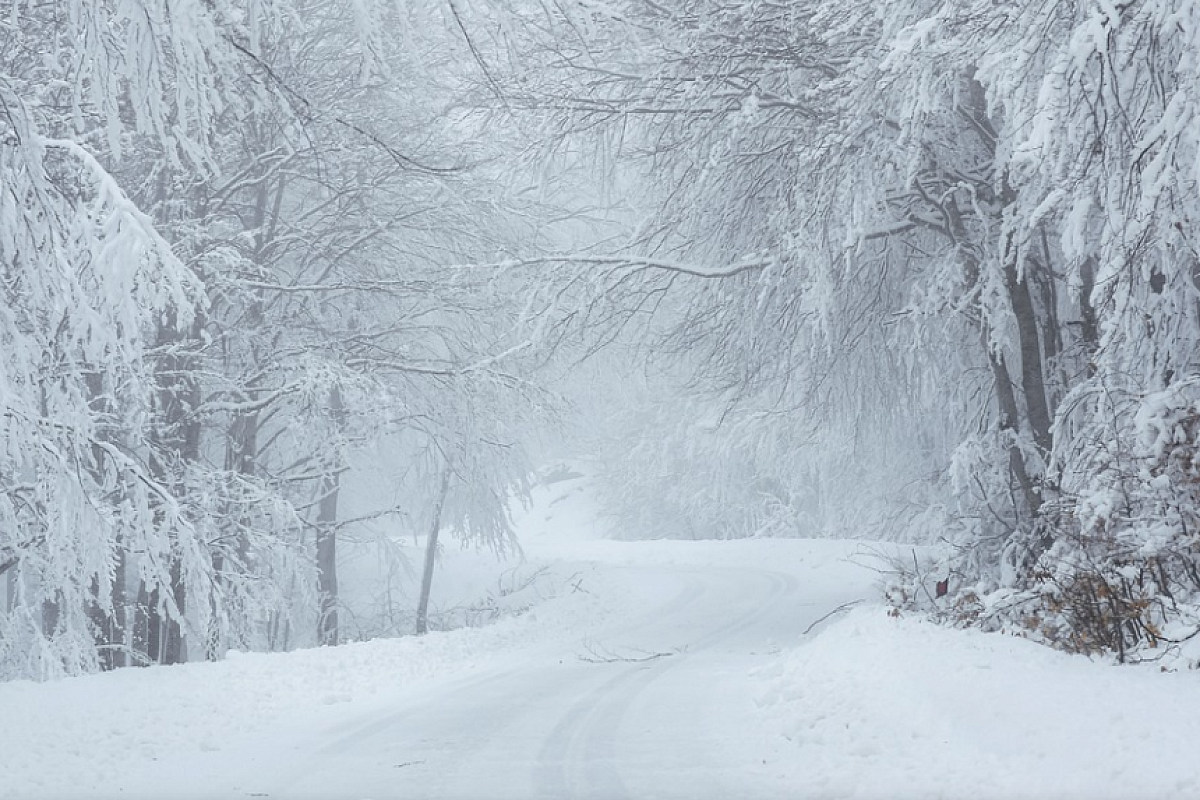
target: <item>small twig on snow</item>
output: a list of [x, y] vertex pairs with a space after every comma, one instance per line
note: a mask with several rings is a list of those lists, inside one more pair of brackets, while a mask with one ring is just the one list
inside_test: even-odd
[[678, 648], [672, 651], [666, 651], [660, 652], [656, 651], [634, 650], [637, 655], [624, 655], [615, 653], [607, 649], [603, 649], [592, 643], [584, 643], [588, 655], [578, 655], [579, 660], [589, 663], [642, 663], [675, 655], [682, 651]]
[[863, 598], [858, 600], [847, 602], [837, 607], [824, 615], [815, 621], [806, 628], [801, 635], [806, 635], [822, 622], [836, 614], [843, 612], [863, 602]]

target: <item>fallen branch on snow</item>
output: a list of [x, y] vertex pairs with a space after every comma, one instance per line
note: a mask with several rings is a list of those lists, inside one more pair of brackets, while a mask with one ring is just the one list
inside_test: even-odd
[[584, 645], [587, 655], [578, 654], [579, 660], [589, 663], [642, 663], [683, 653], [683, 648], [677, 648], [671, 651], [648, 651], [637, 649], [632, 650], [630, 654], [620, 654], [586, 641]]
[[863, 598], [857, 600], [848, 602], [841, 605], [832, 610], [815, 621], [806, 628], [801, 635], [806, 635], [822, 622], [836, 614], [846, 611], [855, 606], [863, 602]]

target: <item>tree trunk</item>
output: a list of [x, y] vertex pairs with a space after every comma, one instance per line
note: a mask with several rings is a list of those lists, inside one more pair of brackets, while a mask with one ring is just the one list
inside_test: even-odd
[[119, 553], [111, 594], [112, 609], [111, 626], [108, 638], [112, 646], [110, 650], [109, 669], [129, 666], [127, 633], [129, 600], [127, 594], [128, 552], [122, 541]]
[[[123, 535], [116, 536], [117, 558], [110, 592], [107, 598], [101, 597], [99, 578], [93, 578], [90, 588], [91, 597], [87, 609], [101, 669], [110, 670], [127, 665], [126, 642], [126, 586], [127, 554]], [[106, 470], [108, 456], [100, 442], [114, 439], [112, 405], [105, 391], [103, 373], [97, 369], [86, 373], [84, 377], [91, 412], [95, 415], [97, 440], [92, 445], [90, 472], [97, 486], [106, 491], [109, 505], [115, 507], [120, 506], [121, 494], [119, 489], [108, 485]]]
[[[182, 471], [189, 464], [198, 462], [200, 457], [200, 423], [194, 412], [201, 402], [196, 359], [186, 348], [199, 339], [200, 319], [195, 321], [190, 331], [179, 331], [171, 314], [159, 327], [157, 342], [165, 350], [155, 371], [160, 383], [157, 393], [154, 424], [151, 429], [150, 470], [154, 478], [179, 496], [184, 490], [180, 480]], [[149, 662], [172, 664], [186, 660], [186, 651], [181, 624], [187, 608], [187, 597], [179, 555], [172, 536], [167, 587], [141, 585], [139, 590], [140, 622], [144, 627], [141, 636]], [[160, 592], [168, 589], [173, 611], [163, 612], [168, 606]]]
[[1079, 301], [1081, 320], [1080, 336], [1087, 359], [1087, 374], [1089, 378], [1095, 376], [1096, 372], [1095, 355], [1099, 347], [1099, 326], [1096, 311], [1092, 304], [1092, 293], [1095, 287], [1095, 277], [1096, 263], [1094, 258], [1088, 257], [1080, 268], [1080, 277], [1081, 281]]
[[1039, 322], [1031, 295], [1028, 274], [1020, 278], [1015, 265], [1011, 262], [1005, 266], [1004, 275], [1017, 326], [1021, 363], [1021, 384], [1027, 417], [1032, 437], [1044, 456], [1048, 455], [1052, 447], [1051, 430], [1052, 423], [1046, 391], [1043, 362], [1038, 330]]
[[427, 543], [422, 580], [416, 619], [416, 634], [421, 635], [427, 632], [427, 620], [428, 606], [435, 564], [439, 533], [442, 513], [451, 475], [451, 470], [448, 464], [443, 471], [438, 497], [435, 506]]
[[3, 608], [4, 613], [11, 613], [15, 605], [16, 595], [16, 575], [15, 562], [5, 562], [0, 564], [0, 574], [3, 575], [5, 583], [5, 600]]
[[[161, 664], [173, 664], [184, 663], [187, 659], [186, 642], [183, 635], [183, 629], [178, 619], [168, 615], [164, 621]], [[170, 586], [174, 602], [180, 616], [186, 612], [186, 588], [182, 580], [182, 572], [180, 560], [176, 559], [172, 561], [169, 573], [170, 577]]]
[[57, 599], [46, 599], [42, 604], [41, 622], [43, 635], [47, 637], [53, 637], [57, 633], [60, 617], [60, 607]]
[[[230, 548], [236, 551], [242, 569], [246, 567], [244, 556], [249, 548], [244, 531], [248, 522], [242, 504], [232, 502], [227, 505], [221, 540], [211, 549], [211, 563], [217, 590], [210, 594], [210, 624], [205, 643], [205, 657], [209, 660], [217, 660], [223, 657], [229, 646], [220, 606], [226, 601], [225, 596], [230, 584], [226, 571], [226, 556]], [[248, 479], [255, 475], [258, 457], [259, 413], [236, 413], [228, 429], [225, 462], [225, 469]]]
[[[989, 363], [992, 371], [999, 412], [998, 429], [1008, 435], [1015, 436], [1019, 434], [1019, 411], [1014, 390], [1014, 385], [1002, 354], [993, 352], [985, 337], [984, 346], [987, 350]], [[1036, 518], [1041, 508], [1042, 500], [1039, 490], [1029, 473], [1024, 460], [1024, 454], [1016, 443], [1012, 442], [1008, 446], [1010, 472], [1020, 486], [1023, 498], [1032, 517]]]
[[[981, 318], [979, 322], [982, 341], [993, 376], [999, 412], [999, 430], [1015, 437], [1026, 427], [1039, 450], [1047, 458], [1052, 446], [1052, 421], [1046, 389], [1045, 367], [1039, 334], [1041, 323], [1031, 294], [1029, 275], [1019, 275], [1016, 245], [1009, 242], [1004, 258], [1003, 273], [1005, 287], [1017, 329], [1021, 376], [1020, 390], [1023, 404], [1018, 402], [1015, 383], [1003, 355], [994, 350], [986, 322]], [[994, 163], [996, 134], [988, 115], [985, 89], [975, 77], [973, 70], [965, 75], [960, 111], [970, 119], [973, 128], [980, 132], [980, 143]], [[1020, 486], [1028, 510], [1036, 520], [1044, 501], [1042, 483], [1032, 475], [1019, 444], [1014, 441], [1008, 445], [1010, 473]], [[943, 206], [947, 227], [957, 244], [972, 286], [981, 272], [978, 256], [962, 244], [970, 241], [966, 225], [952, 197]], [[1016, 192], [1003, 177], [999, 200], [1004, 208], [1016, 202]]]
[[[340, 459], [321, 480], [317, 526], [316, 553], [320, 602], [320, 618], [318, 624], [318, 640], [321, 645], [335, 645], [339, 643], [337, 549], [337, 534], [338, 506], [340, 487]], [[330, 391], [329, 406], [335, 427], [340, 431], [345, 413], [340, 390], [336, 386]]]
[[90, 588], [91, 600], [87, 609], [92, 628], [92, 633], [98, 652], [99, 667], [103, 670], [110, 670], [127, 665], [124, 649], [125, 639], [125, 552], [121, 551], [115, 570], [113, 582], [108, 600], [111, 604], [111, 612], [105, 609], [101, 596], [99, 579], [93, 579]]
[[14, 563], [5, 564], [0, 564], [0, 566], [7, 566], [3, 571], [5, 581], [6, 593], [4, 609], [5, 614], [12, 613], [16, 606], [18, 589], [17, 585], [18, 575], [18, 570]]
[[136, 605], [133, 638], [134, 651], [142, 656], [142, 665], [158, 663], [161, 655], [161, 616], [158, 610], [158, 591], [148, 587], [144, 580], [139, 585]]

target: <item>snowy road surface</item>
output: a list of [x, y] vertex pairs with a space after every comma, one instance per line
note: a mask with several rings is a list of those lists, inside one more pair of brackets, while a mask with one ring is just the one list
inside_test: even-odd
[[0, 798], [40, 799], [303, 798], [350, 800], [397, 798], [896, 798], [1199, 798], [1200, 680], [1195, 671], [1120, 667], [1058, 653], [1011, 636], [951, 630], [909, 618], [894, 619], [869, 602], [804, 634], [811, 623], [843, 602], [871, 596], [875, 574], [864, 544], [837, 541], [619, 542], [595, 540], [595, 517], [575, 488], [548, 489], [521, 522], [531, 564], [545, 564], [556, 576], [554, 597], [488, 626], [273, 655], [235, 654], [225, 662], [110, 673], [44, 684], [0, 683]]
[[629, 567], [620, 573], [631, 585], [657, 585], [662, 591], [639, 615], [613, 625], [567, 650], [548, 650], [431, 689], [333, 725], [300, 734], [263, 753], [250, 765], [212, 760], [202, 783], [212, 786], [235, 771], [240, 774], [227, 790], [282, 798], [377, 797], [549, 798], [704, 797], [781, 796], [775, 767], [743, 732], [756, 728], [755, 686], [749, 673], [780, 640], [801, 633], [815, 611], [792, 574], [756, 570]]
[[[734, 566], [700, 567], [686, 564], [611, 564], [603, 569], [603, 591], [637, 602], [624, 605], [600, 627], [566, 640], [520, 648], [457, 679], [428, 681], [379, 702], [311, 719], [310, 726], [223, 744], [219, 750], [172, 758], [139, 776], [125, 778], [120, 796], [159, 796], [309, 798], [520, 798], [779, 797], [786, 794], [788, 771], [780, 772], [779, 745], [754, 732], [760, 727], [753, 669], [778, 652], [781, 641], [792, 641], [838, 598], [816, 597], [805, 589], [800, 569], [782, 571]], [[177, 783], [180, 775], [189, 775], [186, 792]]]

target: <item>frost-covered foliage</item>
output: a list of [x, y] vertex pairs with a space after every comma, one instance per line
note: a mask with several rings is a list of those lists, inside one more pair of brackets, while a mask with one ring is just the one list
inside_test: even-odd
[[421, 438], [425, 449], [451, 453], [464, 481], [446, 521], [465, 536], [500, 548], [511, 544], [505, 505], [528, 469], [516, 435], [537, 408], [506, 297], [496, 286], [444, 271], [446, 264], [522, 244], [533, 236], [505, 204], [495, 176], [472, 168], [491, 158], [447, 66], [455, 57], [453, 41], [417, 7], [366, 0], [58, 0], [39, 4], [11, 0], [0, 11], [0, 442], [0, 677], [46, 677], [120, 666], [222, 656], [230, 648], [269, 649], [338, 641], [337, 537], [370, 519], [420, 520], [432, 491], [416, 479], [392, 509], [339, 507], [341, 483], [362, 443], [381, 436]]
[[[546, 62], [558, 82], [517, 83], [511, 92], [537, 108], [551, 95], [572, 110], [571, 130], [619, 140], [623, 153], [646, 160], [652, 213], [626, 250], [693, 265], [608, 289], [645, 311], [650, 296], [658, 352], [686, 353], [694, 368], [690, 392], [705, 389], [711, 408], [768, 409], [814, 437], [781, 451], [746, 436], [738, 413], [725, 413], [719, 448], [683, 431], [669, 444], [677, 470], [705, 474], [694, 449], [738, 463], [752, 446], [754, 474], [723, 476], [746, 488], [797, 463], [797, 450], [811, 466], [800, 474], [836, 475], [844, 461], [886, 465], [895, 487], [911, 485], [909, 511], [896, 504], [898, 492], [880, 492], [877, 532], [947, 543], [948, 596], [925, 603], [990, 626], [1023, 626], [1069, 648], [1147, 652], [1195, 633], [1200, 587], [1189, 468], [1195, 443], [1192, 409], [1200, 328], [1196, 236], [1199, 175], [1200, 3], [1169, 0], [1116, 4], [1086, 1], [1006, 4], [928, 0], [878, 4], [815, 1], [653, 4], [614, 1], [573, 5], [554, 18], [561, 24]], [[866, 494], [844, 482], [826, 519], [858, 513]]]
[[[1016, 516], [994, 573], [985, 561], [971, 593], [1013, 593], [1005, 606], [1050, 639], [1080, 649], [1107, 648], [1125, 656], [1131, 648], [1154, 648], [1195, 634], [1200, 587], [1195, 535], [1187, 519], [1196, 500], [1185, 475], [1196, 432], [1187, 422], [1196, 374], [1195, 346], [1200, 324], [1196, 295], [1197, 135], [1195, 121], [1200, 5], [1148, 2], [1119, 7], [1085, 2], [1015, 10], [952, 5], [927, 9], [901, 31], [912, 40], [920, 27], [926, 39], [911, 50], [926, 63], [945, 63], [944, 47], [979, 86], [995, 142], [991, 165], [998, 194], [991, 239], [1005, 283], [1008, 305], [989, 313], [1003, 322], [997, 342], [1018, 350], [1021, 373], [1017, 402], [1022, 458], [1010, 457], [1010, 474], [1024, 471], [1036, 493], [1027, 491], [1027, 516]], [[1022, 304], [1021, 285], [1042, 288], [1027, 311]], [[1047, 429], [1034, 402], [1045, 398], [1053, 424]]]
[[[173, 160], [203, 170], [212, 117], [223, 103], [215, 16], [199, 4], [182, 4], [169, 15], [166, 3], [15, 3], [5, 10], [0, 36], [0, 256], [5, 295], [0, 310], [0, 419], [4, 448], [0, 477], [0, 564], [7, 590], [0, 620], [0, 674], [55, 675], [123, 661], [131, 643], [111, 638], [113, 626], [125, 627], [125, 577], [138, 581], [142, 657], [149, 647], [160, 648], [158, 620], [183, 621], [183, 587], [204, 586], [209, 572], [204, 530], [177, 490], [152, 445], [157, 387], [150, 338], [156, 325], [186, 329], [206, 306], [201, 283], [109, 169], [129, 131], [156, 137]], [[206, 624], [209, 607], [197, 605], [195, 624]]]

